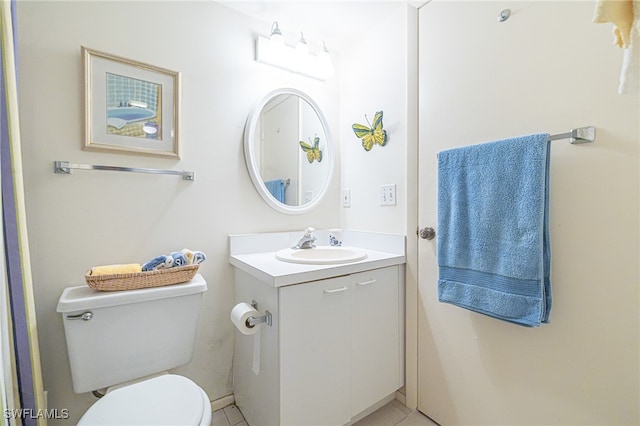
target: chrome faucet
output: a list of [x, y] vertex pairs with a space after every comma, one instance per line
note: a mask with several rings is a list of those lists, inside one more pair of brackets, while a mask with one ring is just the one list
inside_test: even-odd
[[307, 227], [303, 236], [293, 248], [294, 249], [310, 249], [315, 247], [315, 242], [317, 238], [312, 234], [316, 230], [311, 227]]

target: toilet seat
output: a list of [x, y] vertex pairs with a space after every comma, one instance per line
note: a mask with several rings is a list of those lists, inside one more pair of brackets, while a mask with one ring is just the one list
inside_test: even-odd
[[77, 425], [195, 425], [209, 425], [211, 421], [211, 407], [206, 393], [194, 382], [182, 376], [170, 374], [166, 374], [111, 390], [89, 408]]

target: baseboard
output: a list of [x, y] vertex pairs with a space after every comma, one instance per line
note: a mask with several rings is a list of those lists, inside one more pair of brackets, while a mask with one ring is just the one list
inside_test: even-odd
[[211, 401], [211, 406], [212, 412], [222, 409], [235, 403], [235, 398], [233, 394], [231, 394], [215, 400]]

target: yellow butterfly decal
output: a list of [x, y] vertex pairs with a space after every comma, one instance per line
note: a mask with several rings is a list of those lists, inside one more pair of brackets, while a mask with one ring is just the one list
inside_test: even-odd
[[385, 146], [387, 142], [387, 132], [383, 129], [382, 118], [384, 112], [380, 111], [375, 114], [372, 127], [368, 127], [357, 123], [353, 124], [352, 129], [358, 138], [362, 139], [362, 145], [365, 150], [369, 152], [376, 143], [381, 146]]
[[322, 152], [319, 148], [319, 137], [315, 136], [314, 139], [313, 146], [303, 141], [299, 142], [301, 149], [307, 154], [307, 158], [309, 163], [313, 163], [314, 159], [321, 163], [322, 159]]

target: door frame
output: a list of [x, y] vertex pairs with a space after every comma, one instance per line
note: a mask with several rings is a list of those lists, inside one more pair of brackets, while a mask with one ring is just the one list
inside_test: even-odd
[[420, 300], [418, 290], [418, 239], [417, 235], [419, 214], [419, 190], [419, 165], [418, 156], [419, 134], [418, 115], [419, 111], [418, 80], [418, 47], [419, 9], [429, 2], [421, 2], [423, 4], [408, 6], [407, 21], [407, 67], [409, 71], [407, 77], [407, 111], [406, 186], [407, 190], [406, 211], [407, 236], [406, 241], [405, 315], [405, 395], [404, 405], [413, 410], [417, 408], [418, 394], [418, 305]]

